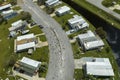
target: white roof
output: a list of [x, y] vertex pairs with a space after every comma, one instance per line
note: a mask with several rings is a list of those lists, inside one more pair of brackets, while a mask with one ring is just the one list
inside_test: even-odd
[[85, 21], [81, 16], [75, 15], [74, 14], [73, 18], [69, 19], [68, 21], [69, 25], [70, 23], [71, 25], [79, 22], [84, 23]]
[[17, 51], [18, 51], [31, 48], [35, 47], [35, 42], [30, 42], [28, 43], [17, 45], [17, 49], [16, 47]]
[[72, 28], [81, 29], [88, 27], [89, 27], [89, 25], [85, 20], [85, 19], [81, 17], [83, 16], [74, 15], [73, 18], [69, 19], [68, 22], [68, 23]]
[[49, 5], [49, 6], [59, 2], [59, 0], [48, 0], [44, 2], [48, 5]]
[[29, 34], [20, 36], [17, 37], [17, 41], [24, 40], [22, 39], [27, 39], [34, 38], [35, 37], [33, 33]]
[[26, 57], [23, 57], [21, 61], [21, 62], [26, 64], [37, 68], [41, 63], [41, 62], [34, 60], [31, 59]]
[[16, 47], [16, 51], [24, 50], [25, 49], [34, 48], [35, 46], [36, 45], [34, 40], [32, 41], [27, 41], [30, 39], [34, 38], [35, 37], [33, 33], [29, 34], [17, 37], [16, 41], [26, 40], [25, 42], [21, 44], [17, 44]]
[[11, 24], [13, 28], [14, 27], [15, 27], [22, 24], [23, 21], [21, 20], [19, 20]]
[[81, 27], [84, 27], [82, 28], [87, 27], [90, 25], [86, 22], [84, 22]]
[[88, 30], [87, 33], [82, 34], [78, 35], [79, 39], [82, 39], [90, 37], [95, 37], [94, 33], [90, 30]]
[[70, 10], [70, 8], [66, 6], [63, 6], [59, 8], [55, 11], [58, 12], [60, 14], [64, 13]]
[[84, 45], [85, 49], [87, 50], [99, 47], [104, 46], [104, 44], [102, 40], [97, 40], [95, 41], [85, 42]]
[[80, 23], [73, 25], [79, 29], [82, 29], [88, 27], [90, 25], [86, 22], [85, 22], [81, 24]]
[[6, 4], [8, 5], [0, 6], [0, 10], [2, 10], [8, 8], [12, 6], [11, 4]]
[[21, 20], [19, 20], [11, 24], [12, 27], [9, 28], [9, 31], [12, 31], [20, 27], [22, 27], [22, 26], [24, 22]]
[[2, 13], [3, 15], [8, 14], [14, 12], [13, 10], [9, 10], [7, 11], [3, 11]]
[[90, 31], [86, 31], [88, 32], [83, 34], [78, 35], [78, 37], [80, 40], [82, 45], [83, 45], [86, 50], [87, 50], [99, 47], [104, 46], [104, 42], [98, 37], [96, 37], [96, 36], [93, 32], [89, 30]]
[[99, 58], [102, 60], [98, 61], [97, 62], [97, 58], [95, 59], [94, 57], [94, 62], [86, 62], [86, 71], [88, 75], [91, 74], [91, 75], [102, 76], [114, 76], [114, 73], [111, 65], [108, 58]]

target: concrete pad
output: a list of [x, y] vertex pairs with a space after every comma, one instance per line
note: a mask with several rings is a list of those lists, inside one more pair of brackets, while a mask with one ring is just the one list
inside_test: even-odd
[[41, 5], [40, 8], [43, 9], [45, 8], [45, 5]]
[[120, 5], [118, 4], [110, 7], [108, 8], [112, 10], [116, 9], [120, 10]]
[[52, 17], [56, 16], [55, 12], [49, 15], [51, 16]]
[[30, 26], [30, 24], [26, 25], [29, 27], [27, 28], [32, 28], [37, 26], [37, 24], [33, 26]]
[[39, 43], [35, 46], [38, 48], [46, 46], [48, 46], [48, 42], [42, 42], [40, 43]]
[[84, 61], [83, 61], [79, 59], [74, 59], [75, 69], [82, 69], [82, 66], [85, 64]]

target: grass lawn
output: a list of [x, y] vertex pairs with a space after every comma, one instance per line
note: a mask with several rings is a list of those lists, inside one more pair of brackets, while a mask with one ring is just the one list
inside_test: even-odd
[[30, 33], [33, 33], [36, 34], [34, 35], [39, 34], [43, 33], [41, 29], [37, 26], [36, 26], [32, 28], [26, 28], [30, 30]]
[[107, 13], [93, 5], [92, 5], [84, 0], [74, 0], [73, 2], [86, 9], [94, 14], [98, 16], [109, 23], [109, 24], [114, 23], [114, 25], [113, 26], [119, 29], [120, 29], [120, 25], [119, 27], [120, 23], [120, 21], [116, 19], [111, 15]]
[[[8, 39], [8, 37], [9, 33], [8, 28], [11, 27], [11, 23], [12, 23], [20, 19], [20, 17], [22, 16], [18, 15], [17, 16], [13, 18], [8, 21], [8, 24], [4, 24], [4, 23], [0, 25], [0, 34], [1, 32], [0, 37], [0, 46], [1, 44], [0, 49], [1, 54], [0, 57], [0, 78], [1, 76], [3, 80], [4, 79], [8, 77], [9, 78], [11, 79], [9, 80], [14, 80], [14, 78], [7, 75], [8, 68], [9, 69], [11, 69], [11, 67], [9, 67], [5, 68], [6, 63], [8, 62], [11, 56], [13, 56], [16, 60], [20, 59], [24, 56], [29, 57], [29, 58], [43, 62], [47, 62], [47, 64], [49, 59], [48, 56], [49, 51], [48, 46], [36, 49], [36, 51], [34, 51], [32, 55], [28, 55], [27, 52], [23, 52], [21, 53], [15, 54], [13, 48], [14, 50], [14, 38], [10, 39]], [[32, 33], [38, 34], [42, 33], [42, 32], [39, 27], [33, 27], [35, 28], [31, 28], [30, 31]]]
[[40, 37], [39, 35], [40, 41], [44, 42], [47, 41], [46, 36], [45, 35], [41, 35]]
[[16, 6], [11, 9], [16, 10], [20, 10], [22, 8], [18, 6]]
[[82, 79], [84, 76], [83, 70], [81, 69], [75, 69], [74, 74], [74, 76], [75, 80], [82, 80]]
[[14, 45], [13, 47], [14, 41], [14, 39], [8, 39], [9, 31], [8, 32], [8, 27], [9, 27], [12, 25], [10, 24], [20, 19], [20, 16], [19, 15], [17, 16], [12, 19], [8, 21], [8, 24], [4, 24], [4, 23], [0, 25], [0, 33], [1, 31], [0, 37], [0, 41], [1, 39], [0, 44], [1, 45], [0, 48], [1, 53], [0, 60], [0, 77], [4, 76], [1, 74], [5, 74], [4, 70], [3, 72], [4, 65], [9, 57], [13, 54], [13, 51], [14, 47], [13, 49]]
[[[77, 59], [84, 57], [96, 57], [105, 58], [109, 58], [110, 61], [112, 65], [115, 75], [114, 79], [115, 77], [115, 80], [118, 80], [119, 79], [118, 75], [119, 77], [118, 72], [118, 67], [116, 61], [114, 57], [111, 49], [106, 41], [107, 40], [104, 40], [105, 46], [102, 50], [102, 51], [99, 52], [98, 50], [94, 50], [83, 52], [78, 43], [76, 42], [72, 44], [73, 52], [74, 54], [74, 58]], [[75, 74], [75, 76], [77, 79], [75, 80], [80, 80], [78, 79], [84, 77], [79, 75], [80, 74]], [[81, 72], [83, 70], [76, 70]], [[85, 54], [82, 54], [83, 53]]]
[[120, 14], [120, 10], [116, 9], [114, 9], [115, 12], [119, 14]]

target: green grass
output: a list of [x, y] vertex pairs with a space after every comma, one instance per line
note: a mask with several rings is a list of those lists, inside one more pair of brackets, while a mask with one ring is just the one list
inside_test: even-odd
[[22, 8], [18, 6], [11, 8], [14, 10], [20, 10]]
[[32, 28], [28, 28], [30, 31], [30, 33], [34, 33], [36, 36], [36, 34], [40, 34], [43, 33], [41, 29], [37, 26], [36, 26]]
[[39, 36], [40, 40], [40, 41], [46, 42], [44, 41], [47, 41], [46, 36], [44, 35]]
[[102, 19], [109, 23], [110, 24], [114, 23], [114, 25], [113, 26], [119, 29], [120, 29], [120, 25], [119, 27], [120, 23], [120, 21], [114, 17], [110, 14], [107, 13], [93, 5], [92, 5], [84, 0], [75, 0], [71, 2], [77, 3], [75, 4], [84, 8], [94, 14], [98, 16]]
[[[0, 76], [3, 77], [1, 75], [6, 73], [3, 71], [4, 65], [7, 60], [13, 53], [14, 45], [13, 47], [14, 43], [14, 39], [8, 39], [9, 31], [8, 32], [8, 27], [10, 27], [12, 22], [14, 22], [20, 19], [20, 16], [19, 15], [14, 18], [9, 20], [8, 23], [9, 24], [4, 24], [4, 23], [0, 25], [0, 32], [1, 32], [0, 36], [0, 40], [2, 40], [0, 43], [1, 47], [0, 45], [0, 50], [2, 54], [1, 53], [0, 60]], [[9, 49], [9, 47], [10, 47], [10, 48]]]
[[[0, 25], [0, 34], [1, 32], [0, 37], [0, 41], [1, 39], [0, 44], [1, 45], [0, 48], [1, 55], [0, 56], [0, 78], [1, 76], [4, 80], [6, 77], [10, 78], [10, 80], [14, 80], [14, 78], [7, 75], [6, 73], [9, 68], [12, 68], [10, 67], [5, 68], [6, 61], [7, 62], [11, 56], [14, 56], [16, 60], [20, 59], [24, 56], [29, 57], [29, 58], [43, 62], [47, 62], [48, 63], [49, 58], [48, 56], [49, 50], [48, 46], [36, 49], [36, 51], [34, 51], [32, 55], [28, 55], [27, 52], [23, 52], [21, 53], [15, 54], [13, 48], [14, 50], [14, 38], [10, 39], [8, 39], [8, 37], [9, 33], [8, 28], [11, 27], [11, 23], [12, 23], [20, 19], [21, 17], [21, 15], [17, 15], [17, 16], [9, 20], [8, 19], [8, 24], [4, 24], [4, 23]], [[39, 34], [43, 33], [39, 27], [33, 27], [35, 28], [31, 28], [30, 31], [32, 33]], [[5, 69], [5, 72], [4, 70]]]
[[115, 12], [119, 14], [120, 14], [120, 10], [116, 9], [114, 9]]
[[49, 50], [48, 46], [44, 46], [46, 47], [38, 48], [37, 47], [36, 51], [34, 51], [32, 55], [28, 55], [27, 52], [22, 52], [17, 55], [17, 58], [20, 59], [24, 56], [25, 56], [29, 58], [43, 62], [48, 62], [49, 58], [48, 57]]
[[[120, 79], [117, 77], [119, 76], [118, 73], [118, 66], [113, 55], [112, 49], [111, 49], [106, 41], [107, 40], [103, 40], [105, 44], [105, 46], [102, 50], [102, 51], [99, 52], [98, 50], [92, 50], [84, 52], [83, 51], [80, 47], [78, 43], [78, 42], [73, 43], [72, 46], [73, 51], [74, 55], [75, 60], [76, 59], [79, 59], [83, 57], [96, 57], [105, 58], [109, 58], [110, 61], [112, 65], [115, 75], [114, 79], [115, 77], [115, 80], [116, 80]], [[78, 75], [75, 75], [76, 78]], [[109, 48], [109, 50], [106, 49]], [[80, 53], [85, 53], [83, 54]], [[84, 76], [79, 76], [82, 77]], [[78, 78], [78, 80], [79, 80], [79, 79]]]
[[116, 4], [120, 4], [120, 0], [103, 0], [102, 3], [105, 7], [110, 7], [114, 5], [113, 1], [114, 2], [116, 2]]
[[83, 71], [82, 69], [75, 69], [74, 74], [74, 76], [75, 80], [82, 80], [83, 76], [84, 76]]

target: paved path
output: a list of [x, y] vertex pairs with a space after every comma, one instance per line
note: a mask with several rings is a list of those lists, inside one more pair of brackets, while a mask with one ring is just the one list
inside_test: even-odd
[[45, 34], [48, 41], [50, 52], [49, 59], [49, 63], [48, 72], [46, 78], [46, 80], [73, 80], [74, 72], [74, 65], [73, 52], [68, 38], [66, 34], [62, 29], [60, 25], [53, 19], [39, 8], [39, 6], [38, 6], [34, 4], [33, 4], [31, 0], [22, 0], [24, 1], [23, 3], [25, 4], [20, 4], [23, 10], [30, 12], [32, 15], [33, 20], [37, 23], [37, 24], [42, 25], [45, 27], [42, 29]]
[[36, 44], [37, 49], [38, 48], [46, 46], [48, 46], [48, 43], [46, 42], [38, 42], [40, 43]]
[[41, 36], [46, 34], [44, 33], [39, 34], [35, 35], [35, 37]]
[[116, 18], [120, 20], [120, 15], [117, 13], [104, 6], [101, 4], [103, 0], [96, 0], [98, 1], [94, 0], [85, 0], [88, 2], [92, 4], [106, 12], [112, 15]]

